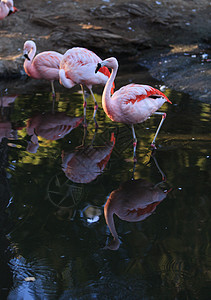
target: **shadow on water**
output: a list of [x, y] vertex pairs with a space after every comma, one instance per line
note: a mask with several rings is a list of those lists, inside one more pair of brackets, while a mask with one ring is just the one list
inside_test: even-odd
[[[126, 125], [112, 123], [102, 111], [100, 91], [95, 95], [100, 107], [97, 114], [99, 129], [95, 132], [94, 122], [90, 123], [86, 133], [82, 124], [83, 108], [81, 94], [57, 88], [56, 114], [51, 113], [52, 104], [49, 92], [19, 93], [14, 102], [2, 108], [0, 124], [1, 148], [1, 189], [1, 229], [1, 257], [2, 267], [0, 272], [5, 275], [5, 282], [1, 281], [1, 294], [8, 295], [8, 299], [141, 299], [146, 298], [159, 299], [208, 299], [210, 239], [209, 230], [211, 144], [210, 105], [192, 101], [188, 96], [167, 89], [165, 93], [174, 105], [164, 105], [162, 110], [168, 114], [157, 140], [158, 149], [155, 155], [156, 164], [151, 155], [150, 144], [160, 119], [154, 116], [142, 124], [136, 125], [136, 133], [138, 137], [137, 155], [138, 159], [135, 169], [132, 160], [133, 149], [131, 129]], [[115, 252], [104, 248], [113, 239], [105, 220], [104, 213], [108, 207], [108, 201], [118, 195], [117, 209], [125, 211], [112, 216], [119, 242]], [[92, 97], [88, 98], [87, 119], [91, 121], [93, 112]], [[128, 82], [122, 72], [116, 88]], [[147, 79], [148, 84], [156, 85]], [[133, 81], [133, 73], [129, 76]], [[145, 82], [140, 79], [135, 82]]]

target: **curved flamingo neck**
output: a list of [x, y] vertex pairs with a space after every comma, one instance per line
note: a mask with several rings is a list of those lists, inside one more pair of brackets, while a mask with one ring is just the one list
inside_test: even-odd
[[33, 45], [30, 50], [28, 56], [30, 59], [31, 60], [25, 59], [24, 66], [24, 68], [26, 72], [29, 76], [35, 76], [36, 71], [35, 70], [32, 63], [33, 63], [33, 60], [36, 53], [36, 44], [33, 44]]
[[9, 12], [9, 8], [6, 2], [1, 1], [0, 4], [0, 20], [5, 18], [8, 14]]
[[64, 69], [60, 69], [59, 72], [59, 79], [60, 85], [61, 83], [64, 87], [68, 88], [71, 88], [75, 85], [73, 81], [66, 77], [65, 71]]
[[102, 105], [104, 110], [109, 117], [111, 117], [110, 116], [112, 112], [112, 106], [111, 99], [112, 101], [111, 92], [111, 88], [112, 90], [114, 80], [115, 80], [118, 68], [118, 65], [114, 65], [114, 67], [112, 69], [111, 75], [108, 80], [104, 88], [103, 94], [102, 97]]

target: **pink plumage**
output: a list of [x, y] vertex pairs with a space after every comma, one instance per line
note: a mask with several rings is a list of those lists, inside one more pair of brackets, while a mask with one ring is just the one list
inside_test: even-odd
[[55, 92], [54, 88], [53, 81], [59, 79], [59, 70], [60, 62], [63, 56], [63, 55], [57, 52], [53, 51], [48, 51], [42, 52], [38, 54], [35, 57], [36, 51], [36, 45], [34, 41], [29, 40], [24, 43], [23, 55], [26, 57], [24, 64], [24, 69], [28, 76], [29, 76], [35, 79], [45, 79], [51, 82], [52, 91], [53, 97], [55, 96]]
[[[97, 85], [105, 85], [107, 81], [110, 76], [110, 73], [107, 67], [104, 67], [100, 69], [98, 74], [95, 73], [96, 64], [102, 61], [100, 57], [99, 57], [93, 52], [85, 48], [75, 47], [74, 48], [67, 50], [62, 59], [60, 65], [60, 69], [59, 73], [60, 79], [60, 83], [64, 85], [67, 88], [71, 88], [77, 84], [80, 84], [83, 93], [84, 103], [84, 120], [86, 117], [86, 100], [84, 92], [83, 86], [86, 86], [89, 90], [93, 98], [95, 105], [94, 113], [93, 117], [97, 126], [97, 123], [95, 119], [96, 113], [98, 106], [96, 100], [92, 91], [92, 86], [96, 84]], [[111, 88], [114, 89], [114, 83]]]
[[5, 1], [0, 1], [0, 20], [4, 19], [6, 17], [11, 14], [16, 12], [17, 11], [18, 11], [16, 7], [14, 6], [13, 1], [14, 0], [3, 0]]
[[105, 112], [112, 121], [125, 123], [131, 125], [133, 134], [134, 142], [134, 158], [136, 161], [136, 150], [137, 140], [135, 135], [134, 124], [143, 122], [153, 114], [153, 113], [162, 115], [162, 119], [152, 142], [152, 147], [155, 148], [155, 141], [162, 124], [167, 114], [160, 112], [156, 112], [166, 101], [170, 103], [172, 102], [160, 91], [150, 86], [137, 84], [132, 83], [122, 87], [111, 96], [111, 91], [113, 82], [116, 76], [118, 68], [118, 61], [113, 57], [105, 60], [100, 63], [96, 66], [96, 73], [103, 66], [105, 66], [112, 69], [112, 73], [105, 86], [102, 97], [102, 105]]

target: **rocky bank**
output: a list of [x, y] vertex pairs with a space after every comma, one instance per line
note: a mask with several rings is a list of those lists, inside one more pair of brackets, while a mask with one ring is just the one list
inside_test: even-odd
[[53, 50], [63, 53], [68, 49], [75, 46], [85, 47], [96, 52], [101, 57], [115, 56], [120, 59], [130, 60], [148, 68], [152, 76], [171, 88], [191, 94], [194, 99], [211, 103], [211, 72], [210, 68], [211, 60], [211, 49], [210, 45], [211, 37], [211, 3], [207, 0], [188, 0], [184, 1], [178, 0], [169, 0], [154, 1], [150, 0], [128, 1], [117, 0], [65, 1], [54, 0], [50, 1], [44, 0], [31, 1], [27, 0], [16, 0], [15, 5], [20, 11], [0, 21], [0, 79], [19, 77], [24, 75], [22, 51], [25, 40], [32, 39], [36, 42], [38, 51]]

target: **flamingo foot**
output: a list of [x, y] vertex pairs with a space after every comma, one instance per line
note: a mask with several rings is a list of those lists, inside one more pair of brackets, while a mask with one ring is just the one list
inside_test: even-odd
[[151, 156], [154, 156], [156, 152], [157, 148], [155, 145], [156, 144], [151, 144]]
[[83, 127], [86, 128], [88, 127], [87, 122], [86, 124], [86, 120], [83, 124]]
[[151, 146], [152, 149], [155, 150], [157, 149], [154, 143], [152, 143]]

